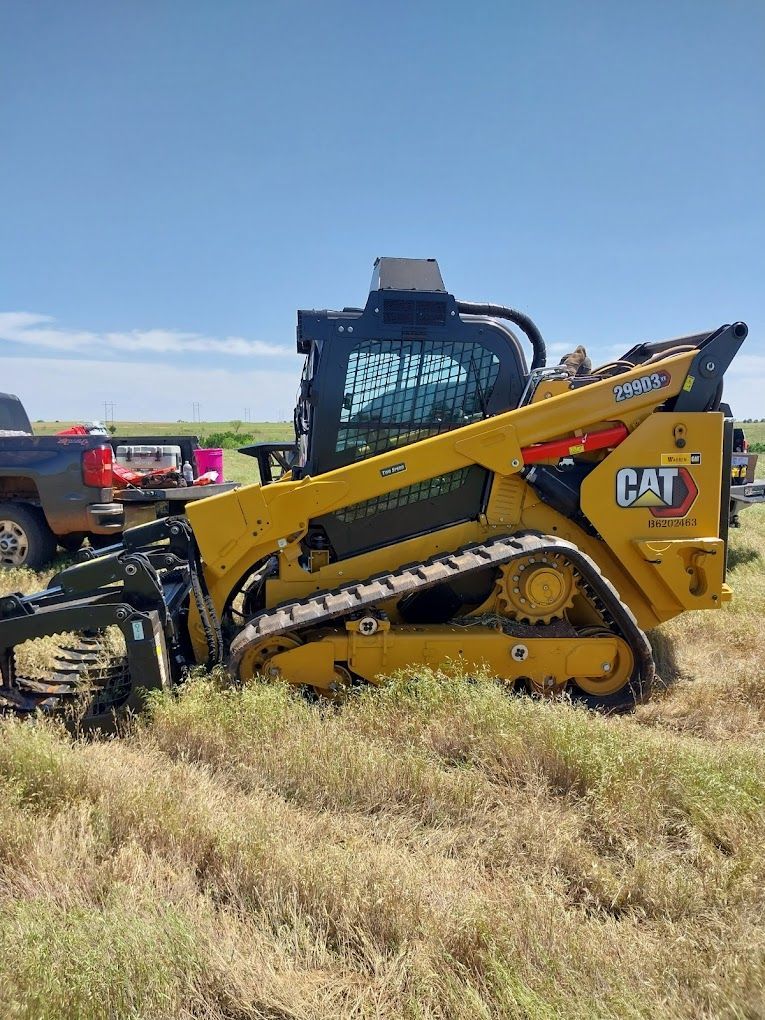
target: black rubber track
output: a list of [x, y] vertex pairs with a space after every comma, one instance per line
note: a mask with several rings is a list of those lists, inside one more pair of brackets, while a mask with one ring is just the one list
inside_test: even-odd
[[484, 544], [468, 546], [456, 552], [357, 583], [263, 612], [251, 620], [232, 642], [227, 666], [235, 677], [246, 650], [262, 639], [318, 626], [330, 620], [461, 577], [472, 572], [508, 564], [514, 560], [530, 556], [558, 555], [567, 560], [578, 573], [586, 596], [599, 612], [606, 627], [626, 641], [635, 656], [636, 673], [625, 687], [611, 695], [602, 697], [590, 696], [576, 686], [571, 695], [591, 707], [611, 712], [628, 710], [649, 696], [655, 673], [652, 651], [646, 636], [610, 581], [602, 575], [596, 563], [575, 545], [562, 539], [533, 532], [526, 532]]

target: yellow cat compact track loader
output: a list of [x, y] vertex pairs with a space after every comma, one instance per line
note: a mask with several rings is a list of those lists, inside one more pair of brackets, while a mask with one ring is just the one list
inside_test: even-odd
[[[545, 367], [545, 343], [531, 319], [508, 307], [460, 302], [447, 292], [434, 260], [379, 259], [365, 308], [298, 312], [298, 351], [306, 356], [295, 415], [295, 445], [251, 447], [260, 464], [262, 483], [189, 504], [186, 517], [159, 520], [128, 531], [119, 543], [60, 572], [41, 593], [0, 598], [0, 704], [11, 713], [77, 708], [82, 725], [108, 725], [118, 713], [139, 707], [143, 690], [182, 683], [191, 666], [224, 663], [236, 684], [264, 674], [333, 699], [398, 669], [455, 662], [472, 671], [485, 666], [511, 688], [546, 695], [567, 691], [574, 700], [605, 711], [624, 711], [649, 695], [655, 669], [645, 631], [686, 610], [717, 609], [731, 596], [725, 583], [732, 421], [721, 400], [723, 375], [748, 333], [742, 322], [669, 341], [638, 344], [614, 362], [593, 370], [582, 347], [562, 365]], [[59, 635], [55, 665], [43, 676], [24, 667], [27, 641]], [[534, 349], [530, 370], [513, 326], [525, 334]], [[123, 642], [108, 637], [116, 626]]]

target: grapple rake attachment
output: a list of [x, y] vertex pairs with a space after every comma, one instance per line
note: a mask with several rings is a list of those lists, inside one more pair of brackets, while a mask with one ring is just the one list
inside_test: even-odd
[[[116, 714], [139, 709], [146, 691], [168, 688], [179, 679], [190, 658], [186, 628], [177, 624], [188, 612], [190, 595], [194, 594], [204, 608], [206, 602], [204, 581], [198, 568], [198, 555], [190, 527], [184, 518], [169, 518], [126, 531], [123, 542], [97, 554], [86, 554], [82, 560], [54, 577], [46, 590], [27, 596], [16, 594], [0, 598], [0, 712], [27, 715], [37, 710], [67, 713], [79, 727], [112, 727]], [[29, 676], [18, 667], [19, 651], [24, 644], [42, 638], [55, 638], [57, 646], [50, 655], [44, 677]], [[219, 654], [220, 644], [209, 621], [211, 660]], [[123, 642], [110, 641], [107, 631], [117, 627]], [[124, 652], [113, 647], [124, 642]]]

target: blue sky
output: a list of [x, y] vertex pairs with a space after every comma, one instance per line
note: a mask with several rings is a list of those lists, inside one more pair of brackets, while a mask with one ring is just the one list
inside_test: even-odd
[[295, 309], [363, 303], [375, 255], [437, 257], [448, 288], [465, 300], [491, 300], [527, 310], [556, 351], [584, 342], [597, 362], [641, 339], [669, 337], [744, 318], [751, 330], [725, 391], [740, 416], [765, 416], [765, 59], [765, 4], [760, 0], [517, 2], [262, 3], [248, 0], [0, 0], [0, 388], [20, 393], [33, 417], [92, 418], [111, 400], [118, 419], [190, 419], [194, 400], [208, 419], [289, 416], [301, 364], [294, 348]]

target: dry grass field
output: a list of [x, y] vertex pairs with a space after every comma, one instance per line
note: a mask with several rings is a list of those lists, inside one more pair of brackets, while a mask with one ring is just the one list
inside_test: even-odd
[[[731, 575], [737, 602], [714, 614], [690, 614], [652, 635], [667, 688], [630, 718], [599, 718], [568, 706], [509, 697], [490, 679], [433, 673], [393, 678], [387, 687], [356, 696], [340, 710], [316, 708], [278, 686], [261, 685], [233, 694], [218, 677], [199, 677], [177, 698], [160, 699], [123, 739], [76, 741], [52, 724], [1, 724], [0, 751], [0, 1016], [18, 1018], [198, 1018], [208, 1020], [343, 1018], [684, 1018], [765, 1016], [765, 507], [747, 511], [732, 538]], [[20, 572], [0, 574], [0, 591], [37, 588], [45, 578]]]

